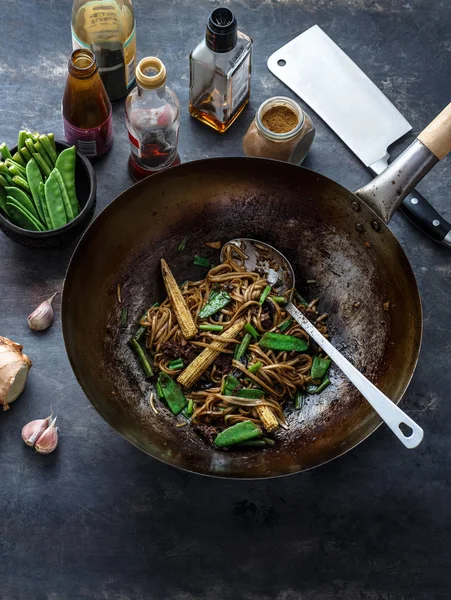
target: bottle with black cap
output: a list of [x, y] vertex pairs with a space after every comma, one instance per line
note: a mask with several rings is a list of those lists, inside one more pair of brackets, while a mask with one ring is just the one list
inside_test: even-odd
[[250, 84], [252, 39], [237, 29], [237, 21], [231, 10], [224, 7], [214, 9], [208, 19], [205, 39], [190, 53], [190, 85], [189, 108], [191, 115], [220, 132], [225, 132], [241, 113], [249, 100], [250, 92]]

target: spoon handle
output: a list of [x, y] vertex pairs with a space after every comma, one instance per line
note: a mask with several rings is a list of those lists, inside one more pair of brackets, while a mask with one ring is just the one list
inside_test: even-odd
[[[416, 448], [422, 440], [424, 433], [422, 429], [394, 403], [386, 396], [348, 361], [306, 318], [290, 301], [285, 308], [309, 335], [327, 354], [361, 393], [373, 408], [403, 444], [408, 448]], [[404, 434], [400, 425], [408, 426], [409, 435]]]

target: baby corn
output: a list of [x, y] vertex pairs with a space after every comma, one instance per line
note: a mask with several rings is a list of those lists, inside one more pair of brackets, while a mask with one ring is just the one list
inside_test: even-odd
[[168, 265], [164, 259], [161, 259], [161, 266], [163, 278], [168, 296], [184, 337], [187, 339], [191, 338], [197, 334], [197, 327], [189, 309], [183, 297], [179, 287]]
[[256, 408], [257, 412], [266, 431], [271, 432], [278, 429], [279, 425], [278, 421], [274, 414], [272, 410], [269, 406], [257, 406]]
[[[212, 348], [207, 348], [193, 360], [179, 376], [177, 380], [180, 384], [189, 389], [197, 381], [207, 368], [211, 365], [221, 352], [227, 346], [228, 342], [214, 341], [211, 343]], [[221, 338], [232, 339], [240, 332], [244, 325], [244, 321], [236, 321], [231, 327], [221, 334]]]

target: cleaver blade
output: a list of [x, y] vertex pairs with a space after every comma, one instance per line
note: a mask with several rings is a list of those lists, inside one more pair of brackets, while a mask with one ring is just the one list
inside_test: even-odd
[[[380, 174], [388, 165], [388, 147], [412, 129], [411, 125], [381, 91], [349, 57], [339, 48], [319, 26], [315, 25], [272, 54], [268, 60], [268, 69], [310, 106], [374, 174]], [[416, 189], [403, 200], [400, 209], [421, 231], [437, 242], [451, 249], [451, 226]]]
[[315, 25], [275, 52], [268, 60], [268, 69], [299, 96], [322, 118], [365, 165], [376, 172], [384, 170], [378, 161], [385, 161], [385, 168], [389, 157], [387, 150], [390, 145], [411, 130], [411, 125], [381, 91], [349, 57], [339, 48], [319, 26]]

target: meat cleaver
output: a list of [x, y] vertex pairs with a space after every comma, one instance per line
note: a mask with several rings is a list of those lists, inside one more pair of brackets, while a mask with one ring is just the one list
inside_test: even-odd
[[[388, 147], [411, 130], [411, 126], [390, 101], [350, 58], [343, 52], [319, 26], [315, 25], [272, 54], [268, 60], [268, 69], [314, 110], [374, 174], [380, 174], [388, 165]], [[401, 206], [402, 211], [420, 230], [439, 243], [451, 247], [451, 224], [441, 217], [422, 195], [414, 189], [406, 198]]]

